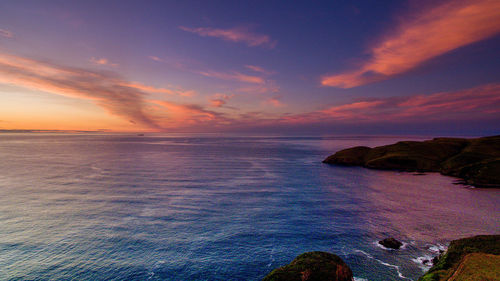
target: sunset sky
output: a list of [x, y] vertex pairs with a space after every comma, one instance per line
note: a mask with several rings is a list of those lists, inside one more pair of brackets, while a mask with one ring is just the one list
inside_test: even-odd
[[479, 134], [500, 134], [500, 0], [459, 1], [136, 1], [86, 1], [0, 0], [0, 130], [93, 130], [147, 132], [189, 132], [340, 133]]

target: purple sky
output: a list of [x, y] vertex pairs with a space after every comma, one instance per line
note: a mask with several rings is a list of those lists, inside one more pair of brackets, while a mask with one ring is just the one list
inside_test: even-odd
[[282, 1], [38, 1], [0, 1], [0, 129], [33, 129], [186, 132], [237, 132], [313, 134], [450, 134], [473, 135], [500, 134], [500, 0], [460, 1], [305, 1], [298, 3]]

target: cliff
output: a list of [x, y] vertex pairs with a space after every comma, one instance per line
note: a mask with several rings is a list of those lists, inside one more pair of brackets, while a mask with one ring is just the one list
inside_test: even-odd
[[423, 172], [439, 172], [444, 175], [454, 176], [463, 179], [464, 183], [478, 187], [500, 187], [500, 135], [473, 139], [455, 138], [436, 138], [432, 140], [420, 142], [416, 141], [402, 141], [394, 144], [372, 148], [360, 146], [342, 150], [326, 158], [323, 162], [329, 164], [364, 166], [365, 168]]

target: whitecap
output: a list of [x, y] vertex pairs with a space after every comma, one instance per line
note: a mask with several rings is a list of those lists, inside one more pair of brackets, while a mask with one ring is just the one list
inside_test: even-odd
[[396, 265], [390, 264], [373, 257], [373, 256], [361, 250], [355, 250], [355, 252], [358, 252], [363, 254], [367, 257], [376, 261], [383, 265], [387, 266], [388, 267], [394, 268], [398, 274], [399, 277], [403, 279], [411, 280], [413, 280], [403, 275], [400, 270], [400, 267]]

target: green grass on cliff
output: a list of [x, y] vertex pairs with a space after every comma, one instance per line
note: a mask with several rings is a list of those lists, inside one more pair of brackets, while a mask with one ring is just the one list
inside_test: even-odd
[[[481, 235], [452, 241], [446, 253], [439, 259], [438, 263], [431, 268], [419, 281], [463, 280], [491, 280], [489, 279], [481, 279], [483, 275], [489, 277], [500, 275], [500, 267], [490, 268], [491, 263], [498, 263], [500, 255], [500, 235]], [[489, 261], [493, 254], [496, 261]], [[477, 254], [470, 257], [469, 254]], [[463, 279], [467, 275], [469, 279]], [[488, 262], [480, 262], [488, 260]], [[491, 279], [494, 280], [500, 280], [500, 279]], [[453, 277], [455, 279], [449, 279]]]

